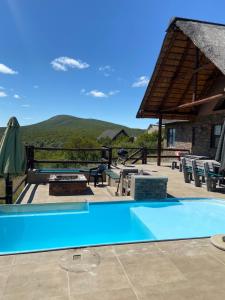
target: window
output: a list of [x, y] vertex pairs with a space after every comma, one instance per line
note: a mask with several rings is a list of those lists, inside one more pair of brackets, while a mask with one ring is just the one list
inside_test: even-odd
[[192, 146], [195, 146], [196, 134], [196, 129], [194, 126], [192, 129]]
[[211, 134], [211, 148], [216, 148], [218, 145], [219, 140], [222, 128], [222, 125], [220, 124], [215, 124], [217, 125], [213, 125], [211, 131], [212, 129]]
[[175, 135], [176, 131], [175, 128], [169, 128], [167, 131], [167, 147], [174, 147], [175, 145]]

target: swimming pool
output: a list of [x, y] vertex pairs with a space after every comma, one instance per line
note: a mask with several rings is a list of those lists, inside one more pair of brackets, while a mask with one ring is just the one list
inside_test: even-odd
[[59, 173], [77, 173], [88, 172], [89, 170], [88, 168], [76, 169], [68, 169], [70, 168], [63, 169], [59, 168], [57, 169], [38, 169], [37, 172], [43, 174]]
[[225, 233], [225, 201], [217, 199], [210, 199], [175, 199], [160, 201], [146, 201], [83, 203], [48, 204], [40, 205], [16, 205], [12, 206], [0, 205], [0, 255], [7, 254], [29, 252], [77, 247], [151, 241], [191, 238], [207, 237], [216, 234]]

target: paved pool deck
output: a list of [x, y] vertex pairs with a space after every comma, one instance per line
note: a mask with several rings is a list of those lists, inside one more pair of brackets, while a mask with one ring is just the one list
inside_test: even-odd
[[[105, 182], [104, 186], [99, 185], [95, 188], [92, 183], [91, 183], [85, 195], [71, 196], [49, 196], [49, 184], [44, 184], [36, 185], [32, 184], [26, 193], [21, 203], [43, 203], [62, 202], [87, 201], [94, 202], [103, 201], [132, 200], [132, 198], [128, 196], [124, 197], [116, 197], [115, 194], [116, 188], [108, 188]], [[193, 182], [189, 184], [184, 182], [183, 174], [177, 170], [171, 170], [171, 164], [165, 164], [161, 166], [156, 166], [156, 164], [148, 164], [146, 165], [136, 165], [135, 167], [140, 170], [142, 169], [149, 172], [155, 176], [168, 176], [168, 197], [205, 197], [220, 198], [225, 199], [225, 188], [220, 188], [215, 192], [207, 192], [205, 184], [201, 187], [195, 187]], [[120, 172], [120, 169], [115, 169], [115, 172]]]
[[211, 245], [208, 239], [201, 239], [197, 240], [190, 240], [123, 245], [89, 248], [91, 252], [99, 255], [100, 263], [94, 268], [88, 271], [78, 272], [67, 271], [61, 267], [61, 259], [66, 253], [70, 255], [82, 253], [82, 250], [69, 250], [5, 256], [0, 257], [0, 299], [9, 300], [27, 299], [31, 300], [70, 300], [74, 299], [85, 300], [174, 300], [202, 299], [207, 300], [220, 300], [225, 298], [225, 287], [224, 283], [225, 273], [225, 253]]
[[[0, 256], [0, 300], [16, 300], [20, 299], [45, 300], [154, 300], [218, 300], [225, 299], [225, 252], [216, 248], [211, 244], [209, 239], [192, 239], [188, 240], [143, 243], [124, 245], [119, 245], [68, 250], [4, 256]], [[159, 167], [150, 164], [137, 166], [141, 169], [147, 170], [158, 176], [164, 175], [169, 177], [168, 188], [168, 194], [172, 197], [210, 197], [225, 198], [222, 189], [215, 193], [208, 193], [205, 187], [197, 188], [192, 184], [184, 184], [182, 173], [165, 166]], [[21, 203], [39, 203], [81, 201], [85, 200], [94, 201], [132, 200], [130, 197], [115, 197], [114, 190], [108, 190], [106, 186], [95, 188], [91, 186], [91, 194], [74, 197], [58, 197], [48, 196], [48, 185], [31, 186]], [[79, 272], [68, 271], [61, 267], [62, 258], [66, 255], [82, 254], [84, 250], [89, 250], [99, 257], [99, 264], [90, 270]]]

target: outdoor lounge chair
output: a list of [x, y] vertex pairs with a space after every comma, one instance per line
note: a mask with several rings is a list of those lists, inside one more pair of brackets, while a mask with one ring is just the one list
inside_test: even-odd
[[96, 168], [92, 168], [89, 170], [88, 179], [88, 185], [89, 183], [91, 178], [95, 179], [94, 180], [94, 185], [96, 188], [96, 186], [99, 182], [100, 179], [102, 183], [102, 186], [104, 181], [103, 174], [104, 172], [107, 168], [107, 166], [103, 164], [102, 164], [100, 165]]

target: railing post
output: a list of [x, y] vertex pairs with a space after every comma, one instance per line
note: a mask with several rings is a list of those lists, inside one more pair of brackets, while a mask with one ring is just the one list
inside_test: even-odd
[[111, 168], [112, 160], [112, 149], [110, 146], [108, 149], [108, 168], [110, 169]]
[[147, 164], [147, 149], [148, 148], [144, 147], [142, 149], [142, 164]]
[[102, 159], [106, 159], [107, 158], [106, 153], [106, 147], [104, 146], [100, 147], [102, 148], [101, 153], [101, 157]]
[[160, 166], [161, 164], [161, 158], [162, 144], [161, 146], [162, 138], [162, 116], [161, 114], [159, 118], [158, 129], [158, 141], [157, 156], [157, 165]]
[[12, 204], [13, 202], [13, 183], [9, 175], [7, 175], [7, 177], [5, 179], [5, 190], [6, 204]]
[[33, 169], [34, 167], [34, 146], [27, 146], [27, 162], [28, 160], [27, 167], [29, 169]]

